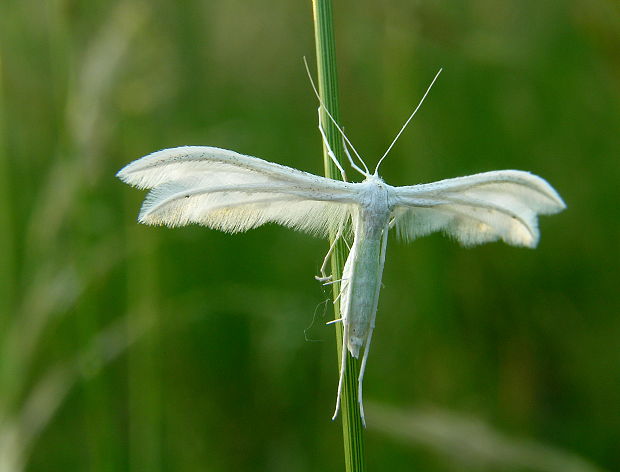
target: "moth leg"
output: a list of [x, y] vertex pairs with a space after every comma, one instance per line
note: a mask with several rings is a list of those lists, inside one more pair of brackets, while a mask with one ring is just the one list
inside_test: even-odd
[[[341, 279], [335, 280], [331, 280], [323, 283], [324, 286], [336, 284], [334, 283], [337, 283], [343, 282], [349, 279], [343, 278]], [[332, 277], [333, 276], [329, 276], [328, 279]]]
[[366, 341], [365, 346], [364, 352], [360, 368], [358, 379], [358, 400], [360, 412], [361, 420], [365, 428], [366, 426], [363, 404], [362, 391], [363, 379], [365, 371], [369, 350], [371, 340], [374, 328], [374, 319], [370, 326]]
[[349, 151], [348, 148], [346, 140], [345, 140], [343, 136], [342, 140], [343, 148], [351, 166], [357, 171], [363, 175], [366, 176], [368, 175], [368, 172], [364, 172], [360, 167], [355, 164]]
[[333, 304], [337, 304], [336, 303], [341, 297], [341, 296], [347, 289], [349, 279], [348, 278], [344, 278], [342, 279], [341, 280], [342, 284], [340, 288], [340, 291], [336, 298], [334, 299]]
[[342, 391], [343, 386], [343, 382], [346, 366], [347, 348], [349, 333], [349, 328], [348, 323], [343, 320], [343, 337], [341, 355], [341, 365], [340, 372], [337, 395], [337, 400], [335, 410], [332, 419], [333, 421], [337, 416], [340, 408]]
[[315, 279], [321, 282], [329, 281], [332, 277], [332, 275], [327, 276], [326, 271], [327, 264], [335, 248], [337, 242], [342, 235], [343, 231], [343, 226], [340, 226], [334, 240], [331, 244], [321, 266], [320, 270], [321, 276], [315, 276]]
[[[341, 289], [340, 288], [340, 292], [336, 298], [334, 298], [333, 304], [335, 305], [338, 300], [340, 300], [340, 295], [342, 295], [342, 291], [343, 293], [346, 289], [344, 284], [341, 285], [343, 285]], [[345, 282], [346, 284], [346, 279]]]
[[[363, 172], [358, 166], [351, 162], [353, 168], [362, 174], [363, 176], [368, 177], [370, 173], [365, 163], [351, 142], [346, 136], [342, 128], [338, 124], [323, 102], [313, 80], [307, 63], [304, 58], [305, 67], [313, 90], [319, 102], [319, 115], [321, 107], [324, 109], [326, 114], [342, 136], [345, 141], [350, 144], [353, 150], [365, 169]], [[327, 143], [327, 140], [321, 128], [321, 120], [319, 116], [319, 126], [324, 139]], [[344, 179], [344, 172], [338, 162], [334, 161], [336, 165], [341, 171]], [[333, 159], [333, 153], [329, 156]], [[329, 145], [326, 146], [329, 150]]]
[[352, 247], [351, 246], [345, 237], [343, 240], [345, 245], [346, 245], [348, 250], [350, 251]]
[[346, 174], [344, 170], [335, 155], [329, 143], [326, 135], [323, 128], [321, 118], [321, 106], [319, 106], [317, 112], [318, 110], [318, 127], [321, 135], [329, 157], [338, 169], [342, 177], [343, 181], [347, 182]]

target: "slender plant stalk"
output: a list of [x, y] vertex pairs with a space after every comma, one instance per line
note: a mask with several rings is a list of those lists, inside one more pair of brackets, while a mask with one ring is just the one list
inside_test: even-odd
[[[361, 420], [357, 395], [357, 375], [359, 368], [359, 362], [351, 356], [342, 344], [343, 328], [341, 323], [335, 323], [339, 366], [342, 354], [347, 357], [341, 405], [341, 410], [346, 472], [365, 472], [364, 437], [364, 429]], [[322, 101], [336, 121], [339, 120], [338, 91], [332, 6], [331, 0], [313, 0], [313, 7], [319, 92]], [[342, 140], [336, 127], [323, 110], [321, 119], [329, 144], [340, 162], [344, 162]], [[333, 280], [342, 279], [342, 270], [346, 255], [346, 248], [341, 239], [336, 246], [331, 259]], [[340, 174], [328, 155], [324, 146], [324, 162], [325, 176], [331, 178], [340, 178]], [[339, 295], [340, 283], [334, 283], [333, 288], [334, 300]], [[340, 318], [340, 305], [334, 303], [335, 319]], [[335, 233], [330, 236], [330, 243], [334, 241]]]

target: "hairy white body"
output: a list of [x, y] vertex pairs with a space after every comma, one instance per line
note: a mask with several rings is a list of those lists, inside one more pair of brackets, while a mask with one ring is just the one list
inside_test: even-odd
[[[358, 358], [361, 349], [365, 348], [358, 380], [358, 399], [362, 421], [365, 423], [362, 396], [362, 385], [368, 352], [374, 328], [386, 252], [389, 223], [396, 200], [395, 188], [385, 184], [378, 176], [369, 176], [359, 187], [360, 204], [353, 216], [354, 240], [343, 270], [343, 281], [341, 287], [341, 314], [343, 325], [343, 343], [354, 358]], [[336, 406], [334, 417], [338, 414], [346, 359], [345, 351], [341, 357], [341, 368]]]
[[374, 315], [377, 309], [379, 289], [382, 277], [390, 218], [396, 199], [393, 189], [376, 176], [372, 176], [359, 185], [359, 206], [353, 216], [354, 241], [343, 272], [343, 279], [341, 301], [342, 316], [348, 326], [347, 346], [350, 353], [357, 358], [360, 350], [366, 341], [369, 330], [374, 326]]
[[[559, 195], [544, 179], [523, 171], [510, 170], [489, 172], [424, 184], [399, 187], [389, 186], [375, 173], [364, 172], [365, 180], [359, 184], [330, 179], [227, 150], [201, 146], [185, 146], [155, 152], [129, 164], [118, 173], [120, 180], [140, 188], [151, 188], [140, 213], [139, 221], [146, 224], [177, 226], [194, 223], [232, 233], [244, 231], [271, 222], [322, 236], [339, 231], [350, 223], [353, 235], [353, 243], [344, 268], [340, 297], [344, 337], [343, 344], [356, 359], [363, 350], [359, 379], [359, 401], [363, 419], [361, 387], [376, 315], [389, 229], [395, 227], [400, 236], [409, 240], [437, 231], [442, 231], [467, 246], [498, 240], [517, 246], [535, 247], [539, 238], [537, 215], [557, 213], [566, 207]], [[339, 405], [346, 356], [343, 352], [336, 411]]]

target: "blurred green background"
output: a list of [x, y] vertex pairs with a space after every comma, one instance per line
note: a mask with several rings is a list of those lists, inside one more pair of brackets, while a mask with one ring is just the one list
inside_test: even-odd
[[[338, 369], [326, 292], [314, 279], [326, 250], [326, 242], [273, 225], [235, 236], [195, 227], [173, 229], [139, 226], [135, 219], [145, 193], [128, 187], [113, 176], [122, 165], [157, 149], [187, 144], [215, 145], [321, 174], [321, 143], [316, 127], [316, 105], [301, 58], [315, 62], [310, 2], [238, 0], [165, 1], [2, 0], [0, 7], [0, 471], [288, 471], [343, 470], [340, 420], [331, 423]], [[494, 244], [466, 250], [439, 234], [406, 245], [390, 239], [377, 325], [365, 380], [368, 416], [367, 451], [369, 470], [478, 471], [512, 470], [583, 471], [620, 470], [619, 228], [620, 134], [620, 5], [614, 0], [339, 1], [334, 2], [343, 124], [369, 164], [375, 163], [441, 66], [444, 72], [418, 115], [382, 167], [383, 178], [393, 185], [406, 185], [506, 167], [529, 170], [548, 179], [567, 201], [567, 212], [541, 219], [542, 242], [535, 251]]]

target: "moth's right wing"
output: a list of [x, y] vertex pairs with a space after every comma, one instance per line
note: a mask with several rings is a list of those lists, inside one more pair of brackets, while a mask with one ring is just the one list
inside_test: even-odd
[[319, 235], [323, 235], [347, 221], [357, 201], [356, 184], [329, 179], [224, 149], [200, 146], [186, 146], [157, 151], [129, 164], [118, 172], [117, 176], [123, 181], [135, 187], [152, 189], [147, 196], [140, 212], [139, 221], [146, 224], [176, 226], [194, 223], [232, 233], [244, 231], [271, 222]]
[[565, 208], [565, 204], [557, 192], [542, 178], [527, 172], [515, 170], [503, 170], [444, 180], [432, 183], [405, 187], [394, 187], [394, 222], [398, 233], [408, 239], [412, 239], [437, 231], [442, 231], [455, 238], [464, 245], [470, 246], [500, 239], [509, 244], [517, 246], [536, 247], [539, 237], [537, 215], [557, 213]]

